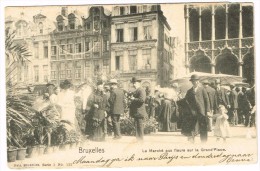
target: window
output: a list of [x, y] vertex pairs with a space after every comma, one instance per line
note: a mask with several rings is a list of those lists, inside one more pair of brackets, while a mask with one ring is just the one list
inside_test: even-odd
[[40, 34], [43, 34], [43, 23], [41, 21], [39, 24], [39, 30]]
[[81, 78], [81, 69], [76, 69], [75, 72], [75, 77], [76, 79]]
[[58, 31], [63, 31], [63, 27], [64, 28], [63, 22], [58, 22]]
[[61, 63], [60, 68], [60, 79], [65, 79], [66, 77], [66, 72], [65, 67], [66, 69], [65, 64], [66, 63]]
[[76, 46], [76, 53], [81, 53], [82, 51], [81, 47], [81, 43], [77, 43]]
[[107, 21], [103, 21], [103, 28], [107, 28]]
[[94, 73], [96, 73], [100, 71], [100, 65], [98, 60], [94, 60], [93, 62], [94, 68]]
[[61, 45], [60, 48], [61, 46], [60, 54], [65, 54], [66, 48], [65, 50], [65, 45]]
[[70, 24], [70, 29], [75, 29], [75, 24], [76, 23], [72, 22]]
[[144, 25], [143, 29], [144, 27], [144, 39], [147, 40], [152, 39], [152, 21], [146, 21], [143, 23]]
[[48, 65], [43, 65], [43, 72], [44, 82], [48, 82]]
[[86, 28], [87, 30], [91, 29], [91, 25], [88, 21], [88, 23], [86, 23]]
[[124, 15], [125, 13], [125, 7], [120, 7], [119, 11], [120, 9], [120, 15]]
[[120, 70], [120, 56], [116, 56], [116, 70]]
[[90, 44], [89, 40], [86, 40], [85, 45], [85, 50], [86, 52], [90, 50]]
[[115, 66], [116, 68], [114, 69], [118, 70], [122, 70], [123, 68], [123, 51], [116, 51], [115, 54]]
[[130, 34], [130, 41], [137, 41], [138, 37], [138, 31], [137, 27], [131, 27], [133, 28], [129, 28]]
[[38, 43], [34, 43], [34, 56], [37, 60], [39, 57], [39, 44]]
[[117, 29], [116, 32], [117, 32], [116, 37], [117, 35], [117, 42], [124, 42], [124, 37], [123, 32], [124, 34], [123, 29]]
[[74, 63], [71, 62], [67, 63], [66, 72], [67, 78], [72, 78], [72, 72], [73, 64]]
[[144, 49], [142, 50], [143, 62], [143, 68], [146, 69], [150, 69], [151, 65], [151, 49]]
[[104, 72], [109, 73], [109, 59], [104, 59], [103, 62], [103, 71], [106, 71]]
[[104, 51], [109, 51], [109, 43], [108, 36], [104, 36], [103, 41], [103, 46], [104, 50], [103, 48]]
[[73, 44], [68, 44], [68, 51], [69, 53], [73, 53]]
[[94, 52], [100, 52], [100, 43], [97, 39], [97, 41], [94, 41], [94, 50], [93, 48]]
[[34, 67], [34, 82], [39, 82], [39, 66], [37, 65], [35, 66]]
[[44, 58], [48, 58], [48, 45], [44, 45]]
[[130, 6], [130, 14], [133, 14], [137, 13], [137, 6]]
[[144, 5], [143, 8], [143, 12], [147, 12], [147, 5]]
[[57, 79], [57, 71], [51, 71], [51, 79]]
[[137, 50], [129, 50], [129, 70], [132, 71], [136, 70], [137, 64], [136, 58], [137, 54]]
[[56, 46], [52, 46], [51, 49], [51, 55], [56, 55], [57, 54], [57, 50]]

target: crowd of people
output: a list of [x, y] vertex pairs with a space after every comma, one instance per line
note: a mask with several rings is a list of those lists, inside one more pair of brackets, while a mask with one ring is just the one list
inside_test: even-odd
[[[190, 142], [194, 142], [195, 136], [199, 134], [202, 142], [206, 142], [208, 137], [208, 132], [213, 130], [218, 139], [222, 137], [224, 141], [230, 136], [229, 125], [234, 126], [238, 124], [243, 124], [250, 127], [255, 126], [255, 95], [254, 88], [238, 87], [230, 83], [230, 91], [221, 86], [221, 80], [216, 79], [213, 85], [207, 80], [200, 82], [200, 78], [196, 75], [192, 75], [190, 79], [193, 86], [187, 91], [185, 96], [181, 95], [178, 83], [173, 83], [171, 87], [160, 89], [156, 87], [152, 93], [150, 87], [142, 87], [140, 79], [134, 77], [130, 80], [134, 89], [131, 93], [120, 88], [116, 79], [112, 79], [106, 82], [99, 80], [94, 85], [87, 82], [76, 89], [69, 80], [65, 80], [58, 87], [50, 83], [46, 85], [47, 89], [45, 95], [51, 103], [59, 105], [61, 108], [60, 119], [68, 121], [72, 128], [84, 135], [89, 139], [93, 141], [105, 141], [107, 136], [113, 135], [113, 139], [121, 139], [122, 135], [120, 129], [120, 117], [127, 113], [130, 117], [134, 118], [136, 137], [138, 141], [142, 141], [144, 136], [144, 122], [146, 118], [155, 118], [159, 125], [158, 130], [167, 132], [180, 130], [183, 135], [187, 136]], [[76, 106], [74, 100], [76, 96], [80, 97], [82, 102], [80, 117], [76, 117]]]

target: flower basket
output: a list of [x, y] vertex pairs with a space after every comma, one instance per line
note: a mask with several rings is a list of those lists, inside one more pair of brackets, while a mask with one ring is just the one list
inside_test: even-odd
[[7, 158], [8, 162], [15, 162], [16, 161], [17, 153], [17, 148], [15, 147], [10, 147], [12, 148], [8, 148], [7, 151]]
[[39, 156], [39, 153], [38, 146], [31, 146], [27, 148], [27, 157], [30, 158], [34, 157]]
[[41, 145], [38, 147], [39, 155], [43, 155], [45, 150], [45, 146], [43, 145]]
[[24, 160], [26, 156], [26, 149], [28, 148], [18, 148], [17, 150], [17, 154], [16, 159], [19, 160]]

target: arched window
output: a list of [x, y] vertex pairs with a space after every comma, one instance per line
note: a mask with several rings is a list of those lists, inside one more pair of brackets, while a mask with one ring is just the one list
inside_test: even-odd
[[43, 23], [41, 21], [39, 24], [39, 33], [42, 34], [43, 34]]

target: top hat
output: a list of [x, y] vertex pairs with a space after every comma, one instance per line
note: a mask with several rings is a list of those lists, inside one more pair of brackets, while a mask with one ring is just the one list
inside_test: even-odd
[[141, 82], [141, 80], [136, 78], [137, 77], [132, 77], [131, 83], [140, 82]]
[[109, 84], [118, 84], [117, 79], [110, 79]]
[[202, 83], [206, 85], [209, 85], [210, 84], [208, 80], [207, 79], [202, 82]]
[[194, 75], [191, 75], [190, 81], [197, 80], [199, 80], [199, 76], [196, 74], [192, 74]]

